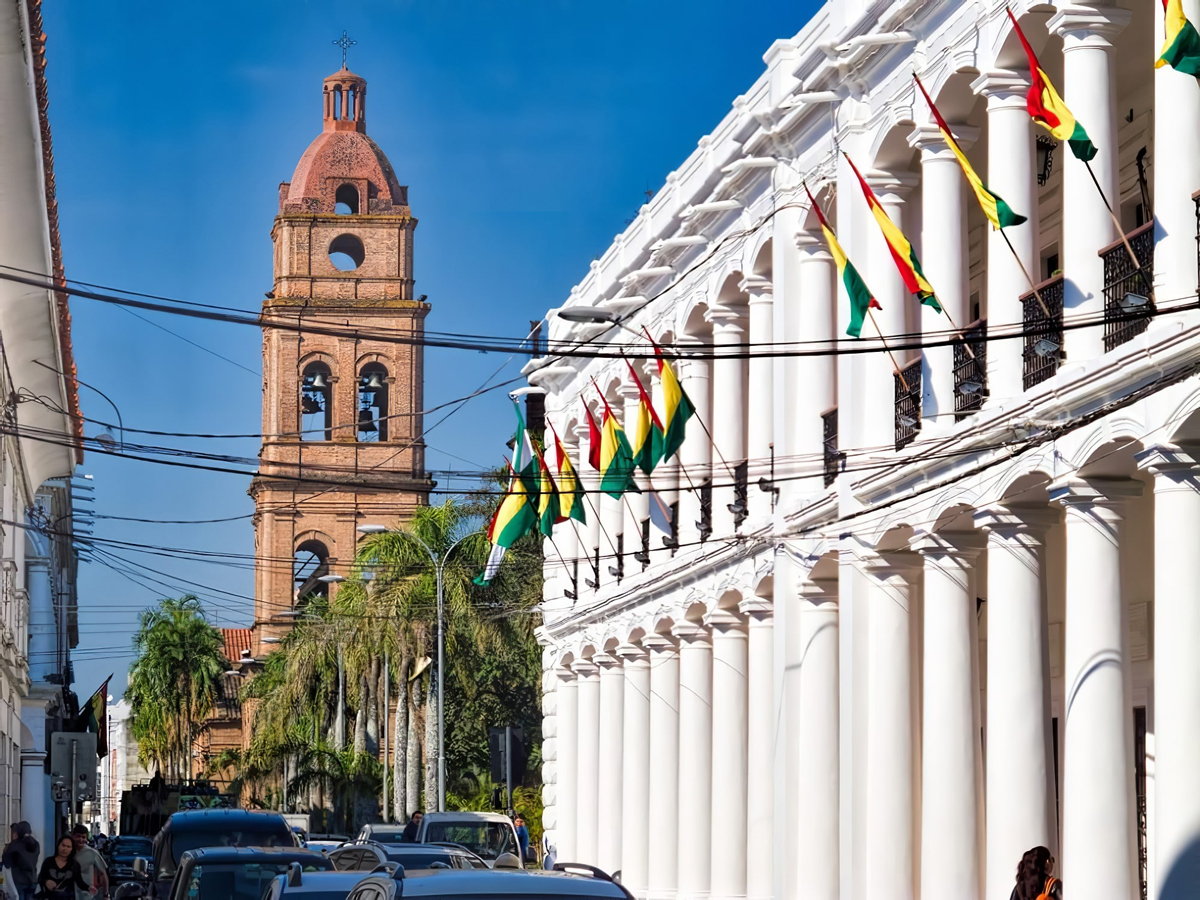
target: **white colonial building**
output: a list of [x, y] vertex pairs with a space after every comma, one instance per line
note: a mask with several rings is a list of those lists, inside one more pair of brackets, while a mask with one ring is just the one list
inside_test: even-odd
[[[616, 348], [644, 355], [647, 344], [606, 317], [679, 353], [682, 381], [716, 445], [694, 419], [678, 465], [661, 466], [647, 483], [677, 509], [675, 542], [648, 525], [648, 494], [591, 498], [600, 513], [576, 531], [561, 526], [547, 551], [544, 641], [545, 822], [559, 857], [617, 870], [639, 898], [1008, 899], [1023, 851], [1049, 846], [1071, 898], [1200, 897], [1200, 312], [1197, 308], [1197, 199], [1200, 189], [1200, 80], [1154, 65], [1163, 37], [1163, 6], [1155, 0], [1012, 3], [1042, 65], [1100, 151], [1091, 166], [1130, 243], [1128, 251], [1086, 167], [1030, 120], [1024, 104], [1031, 72], [1001, 0], [837, 0], [765, 53], [766, 68], [565, 300], [575, 323], [549, 314], [550, 352], [573, 340], [600, 356], [545, 356], [525, 369], [590, 487], [582, 404], [622, 404], [630, 432], [638, 398]], [[908, 295], [842, 151], [849, 153], [913, 244], [950, 317], [939, 316]], [[893, 353], [884, 352], [870, 322], [859, 342], [845, 337], [849, 305], [801, 184], [806, 180], [883, 308], [874, 315]], [[914, 87], [918, 73], [979, 173], [1029, 223], [994, 234]], [[1184, 0], [1189, 18], [1200, 23], [1200, 2]]]

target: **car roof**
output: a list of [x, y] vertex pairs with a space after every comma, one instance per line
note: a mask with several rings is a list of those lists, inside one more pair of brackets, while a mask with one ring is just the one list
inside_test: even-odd
[[310, 861], [323, 867], [329, 865], [328, 857], [321, 853], [300, 848], [286, 848], [233, 847], [224, 846], [189, 850], [184, 853], [182, 859], [194, 859], [198, 862], [211, 863], [240, 861], [251, 862], [297, 862], [306, 863]]
[[307, 892], [326, 891], [332, 889], [349, 891], [371, 873], [362, 871], [323, 871], [314, 873], [303, 873], [301, 881], [301, 885], [297, 887], [286, 885], [287, 875], [276, 876], [276, 880], [281, 880], [284, 884], [283, 896], [301, 895]]
[[290, 829], [280, 813], [256, 810], [228, 809], [208, 809], [183, 811], [172, 813], [163, 829], [172, 830], [183, 827], [196, 830], [222, 830], [228, 828], [233, 829], [249, 824], [271, 823], [290, 833]]
[[505, 815], [497, 813], [461, 811], [457, 812], [433, 812], [425, 814], [422, 824], [442, 822], [494, 822], [512, 824], [511, 820]]
[[379, 831], [402, 831], [406, 828], [406, 824], [386, 823], [368, 823], [364, 826], [364, 830]]
[[600, 878], [539, 870], [471, 870], [419, 871], [405, 874], [403, 885], [403, 897], [435, 896], [469, 896], [473, 895], [535, 897], [540, 895], [620, 898], [624, 900], [628, 896], [618, 884]]

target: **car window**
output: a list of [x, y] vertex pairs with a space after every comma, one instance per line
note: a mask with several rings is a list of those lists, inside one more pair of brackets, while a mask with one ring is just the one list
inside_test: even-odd
[[173, 864], [171, 868], [177, 867], [184, 852], [202, 848], [227, 846], [236, 847], [294, 847], [291, 831], [269, 822], [270, 827], [245, 827], [227, 832], [209, 831], [183, 831], [170, 833], [170, 859]]
[[[243, 863], [216, 863], [195, 865], [187, 874], [187, 878], [178, 885], [174, 896], [180, 900], [259, 900], [274, 879], [279, 875], [287, 872], [288, 862], [271, 863], [247, 862]], [[317, 871], [312, 867], [306, 867], [306, 871]]]
[[486, 860], [493, 860], [503, 853], [515, 853], [512, 827], [503, 822], [434, 822], [427, 825], [424, 837], [425, 843], [448, 842], [459, 844]]
[[[408, 868], [429, 868], [431, 863], [435, 862], [450, 863], [451, 855], [439, 849], [421, 851], [420, 849], [407, 850], [388, 853], [389, 860], [397, 862]], [[419, 848], [421, 845], [405, 845], [408, 847]]]

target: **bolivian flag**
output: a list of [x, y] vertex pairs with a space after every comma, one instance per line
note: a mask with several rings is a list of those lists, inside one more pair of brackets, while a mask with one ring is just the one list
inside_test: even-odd
[[1083, 127], [1076, 119], [1056, 91], [1040, 64], [1011, 10], [1006, 10], [1027, 56], [1032, 79], [1032, 84], [1027, 95], [1027, 111], [1034, 121], [1043, 126], [1059, 141], [1066, 141], [1077, 159], [1087, 162], [1096, 157], [1097, 151]]
[[1165, 12], [1165, 30], [1166, 38], [1159, 58], [1156, 62], [1156, 69], [1168, 65], [1180, 72], [1200, 78], [1200, 34], [1188, 20], [1184, 12], [1182, 0], [1163, 0]]
[[839, 278], [850, 300], [851, 312], [850, 323], [846, 333], [855, 338], [860, 338], [863, 323], [871, 308], [882, 309], [857, 271], [844, 252], [833, 230], [825, 218], [817, 202], [805, 184], [805, 189], [818, 220], [830, 252], [834, 259], [837, 267]]
[[589, 435], [588, 458], [589, 465], [597, 471], [601, 471], [601, 432], [588, 405], [584, 402], [583, 407], [587, 419]]
[[929, 306], [938, 312], [942, 311], [933, 289], [923, 273], [920, 263], [911, 244], [900, 230], [890, 219], [852, 160], [846, 154], [846, 158], [858, 179], [872, 214], [879, 226], [908, 291], [917, 296], [922, 304]]
[[661, 349], [650, 337], [649, 332], [645, 333], [654, 348], [663, 393], [664, 407], [664, 421], [662, 425], [662, 439], [661, 460], [668, 461], [675, 455], [684, 442], [686, 435], [686, 424], [696, 410], [680, 383], [671, 365], [662, 355]]
[[510, 484], [488, 527], [487, 536], [492, 548], [483, 573], [475, 578], [474, 583], [486, 587], [495, 576], [507, 549], [517, 540], [532, 529], [537, 521], [536, 514], [523, 480], [514, 473], [510, 463]]
[[582, 523], [587, 523], [583, 504], [583, 494], [573, 465], [556, 432], [554, 432], [558, 473], [558, 492], [560, 508], [560, 520], [573, 519]]
[[945, 141], [957, 159], [985, 214], [994, 229], [998, 230], [1004, 227], [1019, 225], [1027, 221], [1025, 217], [1014, 212], [1003, 199], [989, 189], [976, 173], [954, 138], [950, 129], [925, 89], [919, 78], [914, 74], [914, 78], [932, 113]]
[[651, 400], [632, 364], [626, 359], [630, 374], [639, 392], [639, 404], [632, 453], [635, 464], [648, 476], [652, 473], [655, 467], [662, 457], [664, 432], [662, 424], [655, 411]]
[[560, 515], [561, 505], [559, 492], [547, 465], [543, 453], [535, 450], [540, 471], [537, 517], [539, 532], [546, 537], [552, 536], [553, 525], [557, 522], [562, 520]]
[[601, 393], [604, 409], [601, 426], [600, 456], [601, 492], [618, 499], [626, 491], [638, 491], [631, 475], [636, 465], [624, 430], [618, 422], [607, 401]]

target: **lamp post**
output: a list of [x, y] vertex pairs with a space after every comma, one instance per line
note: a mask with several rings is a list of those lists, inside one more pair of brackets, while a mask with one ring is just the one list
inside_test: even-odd
[[374, 524], [365, 524], [357, 527], [358, 532], [369, 535], [387, 533], [402, 535], [415, 541], [428, 555], [435, 569], [437, 606], [437, 736], [438, 790], [437, 811], [445, 811], [444, 703], [444, 567], [452, 551], [467, 538], [484, 532], [480, 530], [473, 531], [455, 540], [440, 558], [426, 542], [411, 532]]

